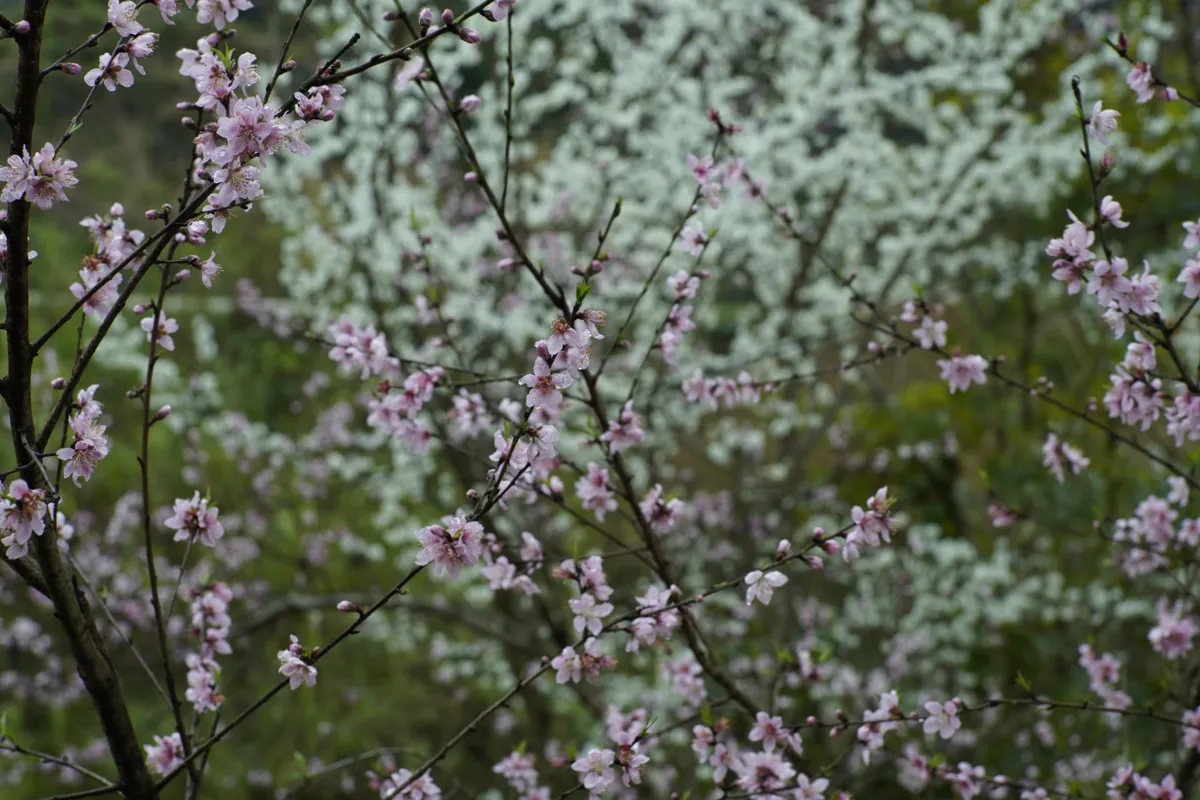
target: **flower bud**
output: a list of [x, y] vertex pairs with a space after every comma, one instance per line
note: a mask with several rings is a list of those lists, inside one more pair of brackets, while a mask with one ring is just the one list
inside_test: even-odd
[[15, 29], [18, 34], [25, 34], [29, 32], [31, 28], [30, 23], [26, 20], [21, 20], [15, 24]]
[[67, 384], [66, 378], [62, 377], [55, 377], [51, 382], [51, 387], [56, 390], [61, 390], [65, 388]]
[[441, 19], [444, 25], [449, 25], [453, 24], [455, 17], [454, 12], [450, 9], [444, 9], [441, 16]]
[[293, 71], [298, 67], [297, 63], [294, 59], [290, 59], [281, 66], [280, 72], [285, 73]]
[[471, 44], [479, 44], [482, 40], [482, 36], [477, 30], [470, 28], [458, 28], [455, 32], [464, 43]]
[[62, 64], [60, 68], [66, 74], [72, 76], [78, 75], [82, 69], [80, 64], [73, 62], [67, 62]]
[[423, 38], [427, 34], [432, 24], [433, 16], [431, 9], [427, 8], [423, 8], [419, 13], [418, 17], [420, 34]]
[[138, 303], [132, 309], [135, 314], [141, 314], [145, 313], [146, 309], [145, 304]]
[[478, 175], [475, 171], [470, 171], [465, 173], [463, 177], [464, 181], [470, 183], [474, 183], [478, 181]]
[[151, 424], [165, 419], [170, 415], [171, 411], [170, 405], [164, 405], [155, 413], [151, 420]]
[[347, 600], [343, 600], [338, 603], [336, 607], [339, 612], [356, 612], [359, 610], [357, 605], [352, 602]]
[[778, 544], [775, 555], [776, 560], [782, 560], [788, 557], [791, 551], [791, 545], [790, 541], [786, 539], [782, 539]]
[[460, 108], [463, 112], [470, 113], [479, 109], [481, 105], [481, 99], [476, 95], [469, 95], [461, 99], [460, 104]]

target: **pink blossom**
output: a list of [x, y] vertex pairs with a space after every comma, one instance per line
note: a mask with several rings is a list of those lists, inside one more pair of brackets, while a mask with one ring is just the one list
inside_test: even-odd
[[251, 0], [197, 0], [197, 21], [202, 24], [211, 22], [218, 31], [222, 30], [226, 24], [236, 21], [240, 11], [249, 10], [252, 6]]
[[744, 581], [747, 587], [746, 596], [746, 602], [748, 606], [756, 600], [765, 605], [769, 604], [773, 596], [774, 590], [781, 587], [787, 583], [787, 576], [777, 571], [772, 571], [765, 574], [760, 570], [753, 570], [744, 577]]
[[165, 776], [183, 764], [185, 754], [180, 735], [177, 731], [165, 737], [154, 735], [154, 745], [144, 745], [147, 763], [151, 770], [161, 776]]
[[660, 533], [666, 533], [674, 528], [684, 513], [685, 505], [678, 497], [663, 501], [663, 488], [661, 484], [656, 484], [647, 494], [639, 504], [639, 510], [655, 532]]
[[63, 477], [72, 479], [77, 487], [81, 480], [89, 480], [97, 463], [109, 453], [108, 441], [105, 436], [106, 426], [99, 424], [95, 418], [81, 411], [74, 414], [70, 421], [70, 430], [74, 438], [73, 445], [56, 450], [56, 456], [64, 465]]
[[813, 781], [806, 775], [802, 773], [796, 776], [794, 796], [795, 800], [823, 800], [830, 781], [826, 778], [819, 778]]
[[695, 257], [699, 257], [702, 253], [709, 239], [703, 228], [698, 225], [691, 225], [684, 228], [680, 235], [680, 239], [681, 245], [685, 252]]
[[536, 359], [533, 372], [524, 376], [520, 381], [521, 385], [530, 387], [526, 400], [526, 405], [535, 408], [544, 408], [550, 410], [557, 408], [562, 402], [561, 390], [570, 385], [573, 380], [571, 376], [564, 372], [558, 372], [552, 373], [549, 364], [540, 356]]
[[606, 514], [617, 509], [618, 505], [615, 499], [613, 491], [608, 487], [608, 470], [600, 468], [595, 462], [589, 462], [587, 466], [587, 473], [579, 478], [575, 485], [575, 491], [584, 509], [592, 510], [598, 521], [604, 521]]
[[1100, 217], [1116, 228], [1125, 228], [1129, 226], [1129, 223], [1121, 219], [1122, 213], [1122, 209], [1119, 203], [1113, 199], [1112, 195], [1107, 195], [1102, 199], [1100, 207]]
[[167, 318], [160, 313], [152, 316], [144, 317], [141, 321], [141, 326], [146, 335], [148, 341], [152, 342], [157, 340], [157, 345], [168, 351], [174, 351], [175, 345], [171, 335], [179, 330], [179, 324], [172, 318]]
[[139, 6], [131, 0], [108, 0], [108, 21], [117, 31], [121, 37], [132, 36], [141, 32], [145, 28], [135, 20]]
[[1119, 111], [1103, 109], [1101, 101], [1097, 101], [1094, 106], [1089, 121], [1089, 127], [1093, 134], [1104, 144], [1109, 144], [1108, 134], [1116, 130], [1118, 124], [1117, 119], [1120, 115]]
[[128, 87], [133, 85], [134, 81], [133, 73], [126, 68], [129, 62], [129, 56], [125, 53], [119, 53], [114, 56], [110, 54], [102, 54], [99, 58], [99, 66], [85, 74], [84, 79], [86, 85], [93, 86], [101, 82], [108, 91], [112, 92], [116, 90], [117, 86]]
[[615, 759], [615, 754], [612, 750], [592, 748], [586, 755], [581, 757], [572, 763], [572, 769], [579, 774], [581, 784], [593, 797], [598, 796], [606, 792], [615, 780], [613, 766]]
[[1195, 221], [1189, 221], [1182, 223], [1182, 227], [1185, 229], [1186, 235], [1183, 245], [1184, 249], [1195, 250], [1200, 247], [1200, 220]]
[[1180, 273], [1176, 281], [1185, 285], [1183, 292], [1185, 297], [1192, 299], [1200, 297], [1200, 259], [1194, 257], [1184, 261], [1184, 268]]
[[1129, 72], [1126, 77], [1126, 83], [1137, 95], [1137, 103], [1146, 103], [1154, 97], [1154, 80], [1150, 65], [1144, 62], [1138, 62]]
[[17, 479], [10, 484], [7, 491], [0, 500], [0, 533], [4, 534], [0, 543], [7, 547], [6, 558], [13, 559], [23, 557], [28, 553], [28, 542], [33, 535], [41, 536], [45, 530], [46, 498], [46, 491], [39, 489], [30, 488], [25, 480]]
[[986, 370], [989, 363], [981, 356], [975, 355], [960, 356], [948, 360], [944, 359], [938, 360], [937, 364], [941, 370], [941, 378], [949, 384], [951, 395], [957, 391], [966, 391], [974, 382], [982, 386], [986, 381]]
[[293, 691], [304, 685], [310, 688], [315, 686], [318, 672], [317, 668], [309, 662], [308, 658], [299, 642], [298, 638], [294, 633], [291, 637], [291, 643], [287, 649], [279, 651], [277, 655], [280, 664], [279, 673], [288, 679], [290, 688]]
[[608, 430], [601, 435], [600, 440], [608, 444], [611, 451], [616, 452], [627, 448], [644, 440], [645, 433], [641, 425], [641, 419], [633, 410], [633, 401], [629, 400], [624, 405], [617, 421], [610, 420]]
[[175, 499], [173, 513], [165, 522], [166, 527], [177, 531], [173, 541], [185, 541], [198, 539], [202, 543], [210, 547], [215, 547], [217, 542], [224, 535], [224, 528], [219, 519], [219, 509], [215, 506], [210, 507], [208, 498], [203, 498], [197, 490], [191, 500]]
[[484, 531], [482, 525], [475, 521], [468, 521], [459, 517], [454, 517], [449, 520], [448, 527], [444, 528], [440, 525], [430, 525], [416, 532], [416, 536], [422, 547], [416, 558], [417, 565], [422, 566], [433, 563], [435, 574], [448, 573], [452, 578], [457, 576], [462, 566], [475, 564], [483, 553], [484, 541]]
[[580, 633], [586, 631], [593, 636], [598, 636], [602, 630], [603, 618], [613, 613], [614, 607], [611, 603], [603, 602], [598, 603], [594, 595], [586, 592], [579, 597], [569, 600], [568, 604], [574, 616], [573, 625], [576, 631]]
[[1192, 641], [1198, 631], [1197, 624], [1193, 617], [1185, 616], [1180, 600], [1171, 607], [1165, 597], [1159, 600], [1156, 607], [1157, 615], [1157, 623], [1149, 632], [1148, 638], [1154, 650], [1169, 660], [1177, 659], [1189, 652], [1192, 648]]
[[1050, 433], [1043, 446], [1043, 465], [1049, 469], [1059, 483], [1064, 481], [1064, 467], [1062, 459], [1066, 459], [1072, 473], [1077, 475], [1090, 464], [1090, 460], [1085, 457], [1080, 451], [1069, 444], [1060, 441], [1054, 433]]
[[78, 165], [74, 161], [57, 159], [54, 145], [47, 143], [31, 157], [27, 148], [23, 152], [23, 156], [10, 155], [5, 166], [0, 168], [0, 180], [6, 184], [0, 194], [0, 202], [15, 202], [23, 199], [36, 205], [43, 210], [48, 210], [55, 201], [67, 202], [68, 198], [64, 190], [74, 186], [79, 182], [71, 170]]
[[925, 703], [924, 707], [928, 715], [923, 724], [924, 732], [928, 735], [936, 734], [945, 739], [950, 739], [961, 726], [961, 722], [957, 716], [958, 710], [956, 703], [949, 701], [942, 703], [932, 701]]
[[789, 785], [796, 774], [794, 769], [779, 752], [765, 752], [761, 753], [743, 753], [732, 766], [738, 777], [737, 785], [740, 790], [766, 800], [781, 800], [784, 796], [781, 791]]

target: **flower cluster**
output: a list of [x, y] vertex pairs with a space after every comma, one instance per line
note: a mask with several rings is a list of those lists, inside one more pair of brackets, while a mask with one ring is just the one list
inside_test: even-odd
[[28, 552], [28, 543], [33, 535], [41, 536], [45, 529], [46, 502], [47, 494], [44, 490], [30, 487], [24, 479], [18, 479], [11, 482], [6, 490], [0, 485], [0, 535], [0, 545], [6, 547], [5, 558], [12, 559], [24, 557]]
[[10, 155], [5, 166], [0, 167], [0, 180], [5, 184], [0, 193], [0, 202], [9, 203], [23, 200], [34, 204], [44, 211], [50, 209], [54, 202], [65, 202], [69, 200], [65, 191], [79, 183], [72, 170], [78, 166], [76, 162], [59, 158], [55, 147], [47, 142], [42, 148], [31, 156], [27, 147], [20, 156]]
[[225, 699], [216, 691], [220, 668], [215, 656], [233, 653], [228, 638], [231, 620], [228, 614], [228, 604], [234, 598], [231, 589], [224, 583], [216, 582], [192, 594], [190, 630], [200, 639], [200, 652], [186, 655], [188, 689], [185, 694], [187, 700], [192, 703], [197, 714], [218, 710]]
[[63, 477], [72, 479], [76, 486], [90, 479], [97, 463], [108, 455], [109, 449], [105, 425], [100, 424], [101, 405], [93, 399], [98, 383], [78, 392], [74, 411], [69, 422], [69, 430], [74, 442], [57, 450], [56, 456], [63, 465]]

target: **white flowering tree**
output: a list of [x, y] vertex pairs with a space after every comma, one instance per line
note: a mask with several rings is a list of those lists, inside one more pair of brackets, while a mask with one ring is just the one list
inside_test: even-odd
[[[110, 0], [94, 35], [56, 61], [41, 51], [54, 3], [27, 0], [19, 19], [0, 14], [0, 46], [16, 54], [15, 93], [0, 105], [12, 155], [0, 170], [7, 374], [0, 384], [14, 444], [0, 502], [5, 564], [3, 641], [17, 657], [0, 672], [0, 743], [21, 796], [241, 796], [736, 797], [931, 796], [1183, 798], [1200, 764], [1200, 680], [1196, 679], [1194, 443], [1200, 436], [1200, 384], [1190, 315], [1200, 294], [1200, 262], [1176, 254], [1200, 249], [1200, 221], [1171, 220], [1171, 239], [1139, 231], [1121, 189], [1191, 154], [1185, 142], [1158, 147], [1152, 121], [1194, 117], [1189, 93], [1085, 3], [1000, 2], [945, 12], [910, 3], [563, 3], [493, 0], [442, 13], [380, 1], [291, 2], [280, 51], [269, 57], [241, 49], [233, 27], [253, 13], [250, 0]], [[133, 221], [120, 204], [82, 217], [93, 246], [75, 280], [58, 285], [32, 261], [31, 219], [63, 211], [80, 181], [69, 151], [94, 107], [163, 62], [159, 33], [171, 25], [203, 29], [177, 56], [191, 156], [177, 197]], [[288, 234], [274, 286], [239, 280], [225, 230], [260, 223], [263, 209]], [[256, 418], [229, 403], [231, 361], [248, 340], [274, 358], [257, 389], [286, 400], [291, 417]], [[218, 331], [185, 314], [187, 298], [235, 284], [244, 328]], [[89, 90], [65, 131], [43, 132], [36, 113], [50, 86], [72, 79]], [[1082, 173], [1087, 191], [1060, 237], [1035, 227]], [[31, 313], [32, 292], [58, 293], [60, 312], [43, 328]], [[133, 363], [132, 413], [111, 411], [121, 373]], [[315, 28], [322, 42], [313, 65], [290, 60]], [[106, 480], [123, 496], [110, 506], [86, 505]], [[1025, 293], [1028, 319], [1008, 320], [1012, 288]], [[1140, 19], [1150, 33], [1168, 29], [1151, 7]], [[1143, 118], [1145, 150], [1125, 136]]]

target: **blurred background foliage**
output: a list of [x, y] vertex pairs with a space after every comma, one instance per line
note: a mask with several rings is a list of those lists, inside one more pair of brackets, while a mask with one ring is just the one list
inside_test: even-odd
[[[993, 550], [995, 533], [984, 511], [992, 495], [1029, 516], [1022, 535], [1034, 550], [1070, 559], [1079, 572], [1063, 576], [1069, 584], [1088, 584], [1110, 553], [1091, 520], [1126, 516], [1145, 493], [1161, 489], [1103, 434], [1015, 392], [994, 388], [950, 396], [931, 359], [918, 355], [859, 371], [867, 384], [841, 412], [858, 460], [848, 459], [827, 441], [766, 441], [764, 459], [791, 457], [784, 449], [803, 446], [804, 486], [838, 485], [842, 498], [866, 498], [887, 477], [910, 520], [940, 524], [946, 537], [965, 539], [985, 554]], [[235, 441], [178, 428], [152, 437], [153, 502], [160, 508], [198, 488], [211, 494], [231, 526], [258, 526], [259, 555], [238, 568], [238, 581], [259, 587], [256, 615], [234, 619], [233, 655], [222, 660], [226, 714], [245, 707], [275, 680], [274, 654], [294, 632], [310, 645], [327, 639], [345, 620], [313, 614], [355, 589], [353, 599], [368, 601], [396, 581], [396, 565], [368, 557], [382, 534], [372, 526], [370, 499], [333, 479], [319, 492], [302, 492], [306, 463], [301, 452], [246, 453]], [[322, 670], [317, 690], [293, 692], [271, 704], [214, 753], [209, 779], [227, 799], [272, 797], [278, 787], [294, 787], [294, 798], [361, 797], [365, 789], [340, 788], [343, 773], [358, 777], [374, 758], [329, 776], [316, 775], [325, 764], [390, 743], [400, 761], [420, 759], [495, 695], [462, 678], [505, 670], [501, 665], [455, 661], [438, 653], [385, 655], [368, 643], [351, 644]], [[176, 72], [171, 53], [193, 45], [194, 25], [165, 28], [160, 50], [132, 91], [101, 92], [65, 152], [81, 165], [70, 203], [34, 217], [34, 332], [44, 330], [71, 299], [67, 289], [90, 245], [78, 219], [123, 203], [130, 225], [145, 227], [142, 211], [177, 201], [190, 147], [174, 104], [192, 98], [192, 86]], [[306, 382], [327, 364], [326, 347], [294, 336], [280, 337], [238, 305], [239, 281], [250, 281], [267, 299], [276, 295], [281, 233], [260, 213], [237, 217], [214, 243], [224, 273], [209, 293], [194, 287], [172, 296], [172, 312], [182, 323], [176, 352], [169, 357], [180, 402], [202, 412], [210, 399], [298, 440], [317, 425], [316, 411], [303, 401]], [[1078, 406], [1103, 394], [1119, 346], [1048, 278], [1048, 259], [1010, 266], [1029, 280], [1010, 294], [993, 293], [990, 274], [957, 275], [962, 300], [946, 316], [965, 352], [1002, 353], [1028, 382], [1045, 375]], [[1114, 178], [1127, 216], [1138, 221], [1120, 237], [1126, 253], [1180, 252], [1181, 222], [1200, 215], [1192, 174], [1197, 166], [1194, 134], [1178, 124], [1145, 132], [1123, 80], [1124, 69], [1114, 54], [1109, 83], [1085, 88], [1086, 98], [1114, 98], [1130, 137], [1171, 137], [1184, 155], [1166, 169], [1126, 182], [1119, 165]], [[129, 433], [137, 430], [140, 405], [122, 395], [142, 383], [144, 340], [137, 331], [121, 340], [130, 353], [93, 367], [85, 384], [100, 383], [114, 448], [95, 480], [71, 495], [82, 536], [98, 536], [139, 473]], [[99, 734], [82, 701], [59, 707], [0, 694], [9, 733], [27, 746], [54, 752], [91, 745]], [[966, 665], [966, 671], [1045, 677], [1047, 694], [1075, 667], [1073, 651], [1053, 639], [1058, 622], [1050, 618], [1043, 629], [1013, 630], [1009, 664]], [[432, 593], [389, 610], [390, 631], [440, 628], [448, 642], [464, 644], [519, 627], [527, 608], [495, 606], [513, 625], [446, 613]], [[493, 783], [491, 768], [513, 745], [489, 725], [457, 750], [438, 773], [442, 787], [472, 797]], [[1183, 34], [1162, 44], [1154, 66], [1200, 96], [1195, 4], [1168, 0]], [[1042, 493], [1041, 445], [1051, 429], [1090, 454], [1093, 468], [1052, 499]], [[50, 59], [85, 40], [103, 19], [100, 0], [55, 0], [44, 54]], [[36, 140], [56, 140], [87, 95], [82, 81], [52, 74], [43, 89]], [[1091, 201], [1082, 173], [1051, 208], [1031, 208], [1004, 221], [1017, 241], [1038, 230], [1048, 239], [1060, 233], [1068, 206], [1082, 212]], [[235, 46], [275, 56], [292, 19], [261, 3], [238, 20]], [[167, 732], [169, 718], [128, 651], [117, 651], [137, 726], [147, 735]], [[1080, 44], [1064, 31], [1062, 52], [1049, 50], [1030, 63], [1018, 89], [1031, 97], [1055, 95], [1066, 52]], [[753, 469], [761, 457], [737, 453], [723, 466], [695, 453], [696, 481], [720, 492], [729, 471]], [[25, 771], [1, 796], [37, 798], [64, 787], [59, 770]], [[545, 736], [573, 739], [572, 720], [548, 715], [537, 694], [515, 701], [515, 712], [537, 716]], [[1099, 3], [1097, 11], [1128, 22], [1133, 39], [1145, 2]], [[312, 71], [316, 31], [306, 28], [293, 52], [303, 74]], [[545, 653], [531, 639], [511, 648], [513, 670]], [[341, 531], [353, 532], [362, 555], [323, 557], [320, 550], [340, 547]], [[56, 339], [59, 369], [65, 371], [75, 346], [73, 327]], [[7, 90], [15, 52], [0, 42], [0, 92]], [[457, 470], [465, 492], [480, 475], [481, 466], [466, 459]], [[448, 673], [443, 696], [431, 703], [426, 675]], [[133, 526], [118, 551], [136, 558], [141, 533]], [[1183, 104], [1158, 106], [1154, 117], [1184, 120]], [[217, 356], [211, 359], [193, 334], [210, 328]], [[132, 636], [139, 651], [154, 653], [152, 635], [143, 629]], [[13, 646], [0, 660], [19, 670], [22, 650]], [[266, 468], [277, 478], [266, 492], [255, 479]], [[978, 4], [965, 2], [956, 4], [968, 25]], [[913, 454], [920, 443], [936, 443], [931, 456]], [[958, 447], [944, 448], [945, 430], [954, 430]], [[20, 3], [3, 0], [0, 10], [12, 17]], [[895, 785], [880, 785], [872, 796], [893, 796]], [[806, 411], [811, 401], [800, 387], [795, 402]], [[359, 388], [350, 380], [341, 394], [350, 401]], [[99, 50], [78, 57], [88, 70]], [[202, 373], [217, 389], [189, 382]], [[46, 611], [31, 605], [27, 612], [46, 621]], [[1062, 97], [1062, 114], [1072, 113], [1071, 99]], [[12, 574], [0, 577], [13, 595]], [[590, 702], [586, 685], [577, 701]], [[42, 386], [58, 373], [47, 369]]]

